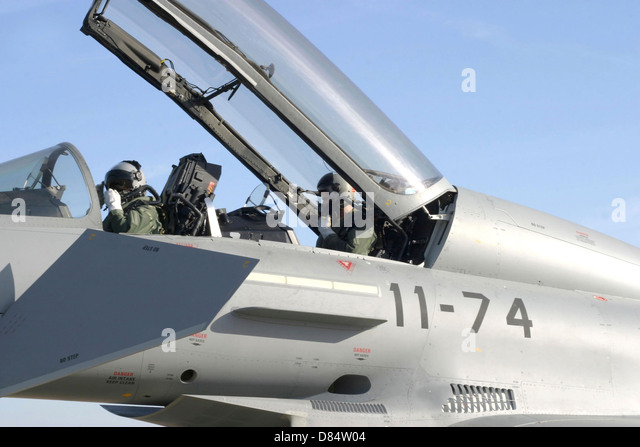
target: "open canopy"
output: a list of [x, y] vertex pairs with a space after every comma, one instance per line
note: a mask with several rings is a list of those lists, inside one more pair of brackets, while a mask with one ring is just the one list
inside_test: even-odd
[[316, 213], [315, 200], [309, 198], [320, 178], [329, 171], [338, 172], [349, 181], [362, 196], [375, 203], [376, 211], [395, 224], [418, 210], [438, 210], [437, 206], [428, 207], [453, 189], [450, 184], [419, 150], [361, 91], [306, 39], [271, 8], [260, 0], [138, 0], [96, 0], [84, 21], [83, 31], [97, 40], [145, 79], [168, 95], [274, 191], [281, 193], [291, 208], [311, 223]]

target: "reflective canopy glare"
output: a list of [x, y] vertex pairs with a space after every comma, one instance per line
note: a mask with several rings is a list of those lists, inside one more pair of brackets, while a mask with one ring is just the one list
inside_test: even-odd
[[250, 60], [265, 67], [273, 64], [274, 73], [270, 81], [362, 168], [380, 183], [395, 192], [402, 194], [410, 194], [422, 190], [439, 180], [442, 176], [430, 162], [382, 112], [340, 71], [296, 30], [264, 3], [241, 1], [216, 1], [182, 0], [181, 4], [222, 34]]
[[[290, 207], [296, 201], [294, 190], [304, 193], [315, 190], [316, 181], [328, 172], [338, 172], [363, 196], [370, 197], [381, 211], [394, 221], [402, 218], [454, 189], [422, 153], [364, 94], [306, 39], [265, 3], [260, 1], [186, 0], [147, 0], [139, 2], [111, 0], [105, 10], [106, 18], [126, 30], [125, 46], [112, 45], [112, 37], [104, 38], [104, 43], [118, 54], [123, 49], [128, 52], [140, 74], [154, 66], [156, 83], [162, 70], [162, 90], [167, 93], [273, 190], [288, 194]], [[178, 92], [164, 88], [166, 73], [178, 80]], [[141, 65], [137, 54], [147, 54]], [[206, 103], [210, 108], [207, 112], [198, 108]], [[124, 35], [115, 33], [116, 42]], [[102, 26], [95, 20], [96, 29]]]

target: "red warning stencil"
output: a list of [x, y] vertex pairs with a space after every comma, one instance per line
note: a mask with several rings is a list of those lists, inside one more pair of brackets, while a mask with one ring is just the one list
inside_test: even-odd
[[344, 268], [348, 271], [352, 271], [356, 264], [350, 261], [342, 260], [337, 260], [338, 263]]

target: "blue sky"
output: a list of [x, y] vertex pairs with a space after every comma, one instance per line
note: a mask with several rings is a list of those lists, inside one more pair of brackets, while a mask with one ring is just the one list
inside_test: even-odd
[[[466, 0], [271, 0], [267, 1], [333, 60], [408, 136], [454, 185], [506, 199], [556, 215], [640, 246], [640, 30], [640, 3], [635, 0], [604, 1], [586, 0], [488, 0], [481, 2]], [[123, 159], [135, 158], [142, 163], [150, 183], [161, 189], [172, 165], [184, 154], [202, 151], [210, 161], [224, 165], [216, 200], [218, 207], [237, 208], [258, 182], [192, 120], [95, 42], [78, 31], [90, 2], [75, 0], [0, 0], [0, 39], [2, 104], [0, 108], [0, 162], [69, 140], [82, 151], [98, 183], [109, 167]], [[110, 416], [95, 404], [84, 404], [0, 399], [0, 425], [124, 425], [126, 421]], [[463, 69], [472, 68], [476, 75], [476, 92], [463, 92]], [[613, 222], [613, 200], [622, 198], [626, 210], [624, 222]]]

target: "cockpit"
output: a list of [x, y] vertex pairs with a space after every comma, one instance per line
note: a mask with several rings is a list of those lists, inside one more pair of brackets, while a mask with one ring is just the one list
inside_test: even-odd
[[[81, 30], [98, 41], [135, 72], [172, 100], [243, 164], [273, 194], [277, 195], [297, 217], [314, 231], [319, 218], [317, 181], [328, 172], [336, 172], [353, 186], [360, 201], [373, 204], [370, 213], [379, 242], [371, 254], [417, 264], [421, 262], [430, 243], [443, 234], [449, 220], [456, 191], [422, 153], [362, 92], [310, 43], [266, 4], [254, 1], [140, 0], [94, 0]], [[32, 213], [86, 214], [92, 199], [66, 201], [60, 182], [46, 174], [46, 163], [34, 160], [24, 164], [39, 165], [30, 184], [15, 185], [9, 185], [3, 203], [10, 203], [12, 188], [35, 188], [46, 205], [39, 211], [32, 209]], [[10, 204], [2, 213], [14, 212], [14, 206]]]
[[374, 203], [376, 230], [385, 245], [376, 249], [378, 255], [418, 263], [421, 257], [409, 254], [424, 252], [432, 235], [445, 218], [456, 191], [421, 152], [364, 94], [306, 39], [265, 3], [252, 1], [145, 0], [136, 2], [124, 0], [95, 0], [84, 22], [83, 31], [94, 38], [155, 87], [163, 92], [200, 124], [273, 192], [281, 195], [289, 207], [305, 222], [317, 222], [318, 208], [314, 192], [318, 179], [329, 171], [337, 172], [352, 185], [361, 197]]

